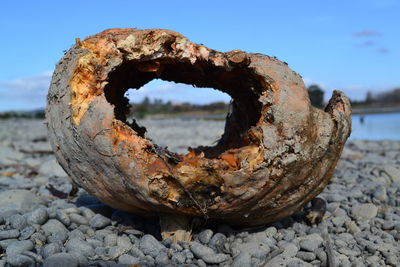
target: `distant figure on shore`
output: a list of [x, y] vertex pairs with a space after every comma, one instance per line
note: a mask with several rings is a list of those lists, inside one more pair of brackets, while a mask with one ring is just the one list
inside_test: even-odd
[[364, 122], [364, 117], [362, 114], [360, 117], [360, 122], [363, 126]]

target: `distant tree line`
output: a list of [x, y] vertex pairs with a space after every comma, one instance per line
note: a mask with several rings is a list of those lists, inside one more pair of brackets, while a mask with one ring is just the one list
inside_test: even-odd
[[228, 111], [229, 107], [229, 103], [222, 102], [222, 101], [205, 104], [195, 104], [187, 102], [179, 103], [173, 103], [170, 101], [165, 102], [161, 99], [157, 99], [152, 100], [146, 96], [141, 103], [131, 103], [130, 112], [133, 116], [140, 117], [144, 117], [145, 115], [158, 114], [177, 113], [197, 111], [215, 112], [220, 111]]
[[45, 111], [43, 110], [36, 110], [34, 111], [14, 111], [0, 112], [0, 119], [23, 118], [24, 119], [44, 119], [45, 117]]
[[400, 105], [400, 88], [395, 88], [395, 89], [375, 94], [371, 93], [373, 92], [368, 91], [364, 100], [360, 101], [351, 101], [352, 105], [355, 106], [387, 106]]
[[[356, 107], [359, 106], [375, 106], [382, 107], [387, 106], [400, 105], [400, 88], [395, 88], [395, 89], [375, 94], [369, 91], [366, 95], [364, 100], [359, 101], [355, 100], [350, 100], [351, 104]], [[324, 99], [324, 91], [317, 85], [310, 85], [308, 88], [309, 97], [312, 105], [319, 108], [323, 108], [325, 106]]]

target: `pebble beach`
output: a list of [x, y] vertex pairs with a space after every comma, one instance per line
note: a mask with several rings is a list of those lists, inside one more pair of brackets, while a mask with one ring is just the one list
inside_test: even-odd
[[[348, 267], [375, 266], [400, 266], [400, 141], [376, 141], [354, 140], [348, 141], [336, 168], [331, 182], [319, 196], [327, 202], [327, 210], [322, 222], [317, 225], [309, 225], [305, 219], [306, 207], [284, 220], [254, 228], [239, 229], [226, 225], [208, 223], [193, 234], [193, 241], [173, 243], [169, 240], [161, 240], [157, 218], [146, 218], [114, 209], [100, 202], [82, 189], [72, 198], [60, 198], [49, 190], [50, 185], [61, 192], [70, 192], [72, 185], [67, 175], [58, 164], [48, 142], [46, 124], [41, 120], [9, 119], [0, 121], [0, 266], [132, 266], [264, 266], [344, 266]], [[188, 146], [210, 145], [216, 142], [223, 132], [224, 121], [187, 120], [177, 119], [146, 119], [138, 122], [148, 128], [149, 136], [156, 143], [178, 153], [186, 153]]]

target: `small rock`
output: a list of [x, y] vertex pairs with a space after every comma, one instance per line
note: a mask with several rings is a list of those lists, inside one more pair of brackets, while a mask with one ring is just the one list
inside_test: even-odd
[[105, 227], [111, 224], [111, 220], [108, 218], [100, 214], [97, 214], [91, 218], [90, 221], [90, 226], [96, 229], [100, 229]]
[[186, 257], [184, 253], [178, 252], [176, 252], [172, 255], [171, 260], [174, 264], [180, 265], [184, 263], [185, 263], [186, 259]]
[[89, 257], [95, 255], [95, 253], [93, 247], [86, 242], [82, 240], [75, 238], [73, 238], [68, 241], [65, 246], [68, 252], [76, 252], [84, 255], [87, 257]]
[[20, 231], [16, 230], [17, 229], [14, 229], [10, 230], [0, 231], [0, 240], [8, 239], [17, 238], [20, 236]]
[[350, 221], [350, 220], [345, 222], [345, 225], [348, 231], [353, 234], [361, 232], [360, 228], [357, 225], [354, 221]]
[[26, 217], [22, 215], [16, 214], [17, 215], [12, 215], [9, 219], [8, 217], [8, 221], [14, 229], [16, 229], [20, 230], [26, 227], [27, 225], [27, 221]]
[[94, 212], [90, 209], [86, 207], [80, 207], [81, 214], [89, 220], [90, 220], [97, 214]]
[[69, 215], [71, 222], [75, 223], [79, 225], [88, 225], [89, 223], [89, 222], [87, 218], [76, 213], [73, 213], [69, 214]]
[[12, 147], [8, 146], [1, 146], [0, 153], [0, 166], [2, 165], [6, 166], [15, 164], [22, 160], [24, 158], [24, 154], [20, 152], [13, 149]]
[[201, 259], [205, 262], [211, 264], [218, 264], [223, 262], [229, 259], [229, 256], [225, 254], [220, 253], [216, 254], [212, 249], [197, 242], [191, 242], [190, 247], [191, 250], [196, 257]]
[[28, 226], [26, 227], [22, 230], [21, 231], [19, 239], [21, 240], [25, 240], [30, 238], [36, 231], [36, 228], [33, 226]]
[[58, 253], [48, 257], [43, 263], [43, 267], [78, 267], [79, 263], [78, 259], [77, 259], [72, 255], [68, 253]]
[[139, 265], [140, 263], [140, 259], [127, 254], [122, 254], [124, 255], [119, 256], [118, 260], [118, 264], [122, 264], [135, 265]]
[[38, 171], [40, 174], [51, 177], [66, 177], [68, 176], [62, 168], [58, 163], [54, 157], [51, 157], [41, 165]]
[[48, 215], [47, 210], [43, 208], [40, 208], [28, 213], [27, 218], [27, 223], [32, 225], [33, 224], [37, 224], [41, 225], [45, 223], [48, 219]]
[[357, 204], [353, 206], [351, 210], [354, 217], [359, 220], [368, 220], [376, 217], [378, 209], [377, 208], [374, 204], [370, 203], [366, 203], [368, 204]]
[[45, 258], [45, 259], [54, 254], [61, 252], [61, 250], [60, 246], [56, 243], [50, 243], [52, 244], [48, 244], [42, 248], [41, 253], [42, 257]]
[[162, 265], [160, 266], [167, 265], [169, 262], [169, 258], [167, 254], [168, 253], [162, 252], [155, 258], [155, 261], [156, 265]]
[[68, 233], [68, 238], [71, 239], [78, 239], [84, 241], [85, 239], [85, 234], [83, 232], [78, 229], [74, 229], [74, 230]]
[[130, 242], [130, 238], [128, 236], [124, 235], [123, 236], [119, 236], [117, 239], [117, 246], [127, 248], [125, 249], [130, 250], [132, 247], [132, 243]]
[[302, 260], [309, 262], [310, 262], [316, 259], [316, 255], [312, 252], [299, 251], [296, 255], [296, 257], [301, 259]]
[[117, 234], [111, 233], [113, 234], [109, 234], [104, 237], [104, 246], [107, 247], [111, 247], [116, 245], [117, 244], [117, 240], [118, 238]]
[[375, 189], [373, 193], [374, 198], [382, 202], [386, 201], [387, 199], [387, 195], [386, 188], [382, 185], [378, 185]]
[[276, 227], [270, 226], [272, 227], [269, 227], [264, 231], [267, 237], [271, 238], [275, 238], [273, 237], [277, 234], [277, 230]]
[[140, 249], [144, 254], [152, 256], [154, 259], [159, 253], [159, 252], [166, 248], [156, 239], [151, 235], [144, 235], [141, 239], [139, 243], [139, 247]]
[[135, 256], [133, 257], [143, 258], [146, 256], [143, 253], [138, 247], [134, 246], [133, 246], [130, 251], [131, 255]]
[[208, 244], [210, 240], [213, 235], [213, 231], [209, 229], [205, 229], [207, 230], [204, 230], [198, 234], [198, 238], [200, 242], [204, 244]]
[[62, 232], [66, 234], [69, 232], [65, 226], [59, 221], [55, 219], [50, 219], [42, 226], [42, 230], [44, 231], [46, 235], [50, 235], [53, 233]]
[[225, 235], [220, 233], [215, 233], [209, 242], [208, 245], [213, 249], [217, 251], [221, 251], [223, 247], [225, 242], [226, 242], [226, 237]]
[[61, 222], [66, 226], [69, 226], [71, 223], [70, 217], [68, 215], [64, 210], [58, 209], [56, 212], [56, 219], [57, 219]]
[[20, 254], [9, 254], [11, 255], [7, 255], [7, 263], [8, 263], [13, 266], [35, 266], [35, 261], [31, 258], [28, 256]]
[[103, 246], [103, 242], [99, 241], [100, 240], [90, 238], [86, 238], [86, 242], [91, 245], [91, 246], [95, 248], [97, 247], [101, 247]]
[[313, 265], [302, 260], [297, 258], [291, 258], [293, 259], [288, 259], [286, 263], [286, 266], [289, 267], [312, 267]]
[[127, 253], [129, 250], [128, 248], [119, 246], [112, 246], [108, 251], [108, 255], [111, 259], [115, 259], [122, 255]]
[[246, 252], [242, 252], [237, 256], [235, 257], [233, 262], [231, 266], [234, 267], [251, 267], [251, 256], [250, 254]]
[[268, 245], [264, 243], [260, 242], [251, 242], [249, 243], [243, 243], [239, 244], [235, 243], [231, 246], [232, 249], [236, 249], [242, 253], [247, 253], [256, 258], [263, 260], [266, 258], [270, 251], [270, 249]]
[[42, 227], [42, 229], [47, 237], [50, 243], [53, 242], [59, 241], [63, 243], [65, 242], [68, 237], [69, 232], [63, 224], [59, 221], [55, 219], [49, 219]]
[[313, 252], [322, 244], [323, 240], [318, 234], [312, 234], [308, 236], [307, 236], [302, 240], [301, 240], [299, 244], [301, 249], [305, 251]]
[[29, 240], [24, 240], [20, 241], [16, 241], [12, 243], [7, 247], [6, 252], [7, 255], [16, 254], [20, 254], [25, 251], [29, 251], [33, 249], [34, 247], [33, 242]]
[[382, 225], [382, 229], [385, 230], [393, 230], [395, 226], [395, 223], [391, 221], [385, 221]]

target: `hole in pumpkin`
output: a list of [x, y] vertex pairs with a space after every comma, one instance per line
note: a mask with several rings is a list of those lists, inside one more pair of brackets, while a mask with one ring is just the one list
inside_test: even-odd
[[147, 128], [144, 136], [162, 147], [167, 147], [171, 152], [180, 153], [188, 153], [188, 147], [196, 147], [216, 144], [223, 134], [225, 119], [229, 110], [231, 99], [229, 95], [220, 91], [210, 88], [195, 88], [190, 85], [164, 81], [159, 79], [155, 79], [143, 86], [138, 90], [130, 89], [124, 95], [129, 99], [130, 109], [127, 116], [127, 124], [133, 125], [136, 122], [139, 126]]
[[[156, 60], [142, 62], [132, 61], [126, 61], [109, 74], [108, 83], [104, 90], [106, 98], [114, 107], [115, 117], [128, 125], [142, 137], [144, 138], [146, 129], [142, 127], [134, 120], [128, 123], [128, 116], [130, 109], [129, 100], [125, 95], [129, 88], [138, 89], [152, 80], [158, 78], [167, 81], [192, 85], [196, 87], [214, 88], [229, 95], [232, 99], [231, 110], [226, 119], [224, 133], [215, 146], [201, 146], [192, 149], [196, 154], [203, 153], [206, 158], [216, 158], [222, 153], [230, 149], [236, 149], [248, 145], [250, 141], [247, 135], [249, 129], [257, 124], [261, 115], [261, 104], [258, 100], [262, 87], [255, 74], [249, 68], [234, 68], [228, 70], [205, 61], [198, 61], [192, 65], [190, 62], [182, 62], [172, 58], [165, 59], [161, 58]], [[170, 153], [170, 151], [161, 148], [157, 153]], [[204, 88], [196, 88], [193, 90], [204, 90]]]

